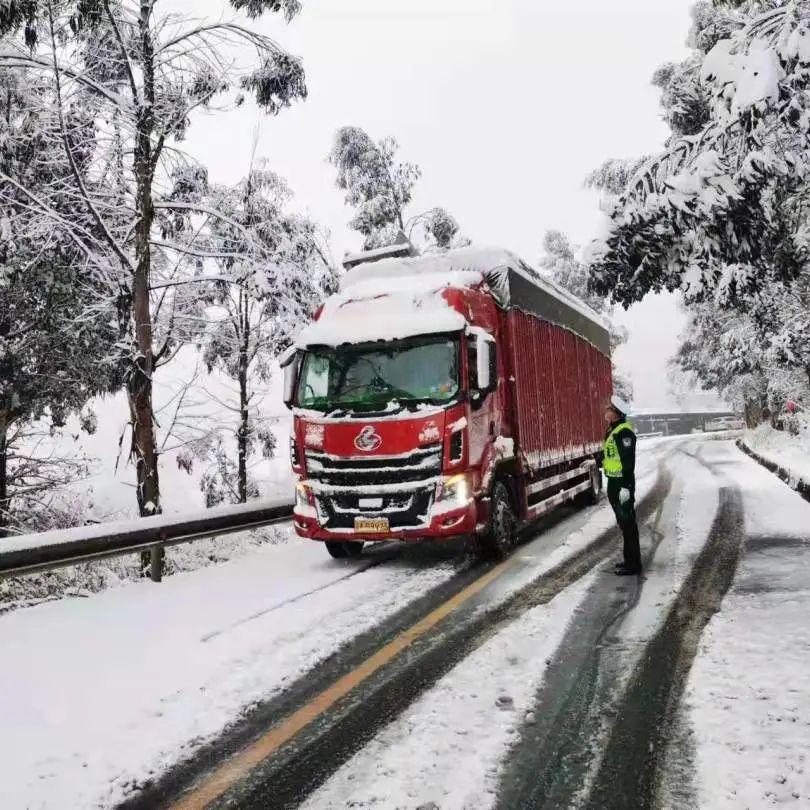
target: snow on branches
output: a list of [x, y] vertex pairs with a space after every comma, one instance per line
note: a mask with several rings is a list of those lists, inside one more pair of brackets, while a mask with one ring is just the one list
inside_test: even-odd
[[[137, 474], [137, 498], [142, 515], [161, 511], [152, 395], [153, 373], [177, 351], [178, 339], [174, 332], [184, 308], [194, 304], [183, 285], [194, 283], [200, 257], [194, 230], [177, 226], [193, 219], [203, 228], [212, 221], [226, 222], [228, 218], [206, 203], [174, 195], [176, 179], [191, 162], [178, 146], [196, 109], [240, 104], [246, 90], [271, 114], [306, 95], [302, 65], [273, 40], [237, 22], [221, 20], [205, 23], [183, 14], [157, 12], [161, 2], [28, 0], [0, 6], [0, 71], [13, 71], [33, 85], [42, 83], [41, 106], [49, 121], [40, 133], [55, 160], [56, 177], [48, 184], [34, 182], [24, 172], [0, 166], [0, 199], [14, 207], [10, 224], [4, 220], [1, 250], [10, 245], [9, 233], [52, 233], [81, 254], [86, 276], [106, 289], [106, 302], [115, 309], [118, 335], [113, 344], [122, 364], [131, 417], [131, 455]], [[231, 7], [254, 18], [266, 12], [282, 13], [289, 19], [301, 9], [297, 0], [232, 0]], [[243, 66], [230, 51], [245, 47], [254, 53], [253, 65]]]
[[[291, 194], [285, 181], [258, 159], [245, 179], [232, 187], [209, 185], [204, 172], [184, 172], [177, 177], [173, 199], [184, 199], [219, 211], [222, 216], [211, 221], [197, 240], [201, 255], [207, 256], [193, 296], [204, 311], [204, 327], [196, 335], [208, 373], [219, 372], [231, 382], [233, 389], [217, 399], [220, 421], [196, 428], [177, 461], [189, 473], [197, 462], [204, 466], [201, 485], [208, 506], [224, 501], [243, 502], [259, 492], [251, 474], [253, 456], [260, 450], [262, 458], [269, 458], [275, 449], [274, 419], [266, 414], [264, 398], [277, 354], [289, 345], [293, 336], [324, 296], [336, 287], [336, 277], [319, 228], [306, 217], [289, 210]], [[196, 228], [191, 219], [182, 227]]]
[[810, 209], [810, 2], [799, 0], [746, 2], [697, 4], [693, 12], [692, 55], [680, 65], [664, 65], [654, 76], [672, 134], [663, 153], [637, 162], [609, 161], [588, 180], [605, 193], [606, 233], [589, 248], [593, 290], [628, 306], [651, 291], [669, 290], [682, 293], [691, 318], [675, 365], [702, 384], [749, 408], [810, 395]]
[[[791, 283], [807, 265], [808, 149], [810, 145], [810, 2], [794, 0], [753, 16], [746, 15], [746, 3], [736, 13], [724, 12], [723, 22], [734, 30], [688, 63], [693, 78], [684, 99], [670, 83], [669, 109], [683, 111], [694, 101], [693, 122], [707, 121], [703, 127], [687, 127], [688, 134], [673, 138], [665, 151], [645, 161], [607, 211], [611, 221], [608, 236], [590, 248], [596, 289], [629, 306], [650, 290], [682, 290], [690, 301], [714, 295], [719, 303], [732, 305], [778, 281]], [[700, 85], [694, 85], [698, 65]]]

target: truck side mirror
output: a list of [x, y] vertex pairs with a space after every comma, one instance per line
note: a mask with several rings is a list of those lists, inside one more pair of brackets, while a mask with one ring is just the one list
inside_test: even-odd
[[295, 346], [289, 348], [280, 358], [279, 362], [284, 373], [283, 400], [286, 407], [291, 409], [295, 396], [295, 390], [297, 382], [298, 368], [300, 364], [300, 355]]
[[491, 370], [491, 360], [493, 348], [493, 342], [489, 340], [485, 334], [479, 333], [476, 336], [476, 366], [477, 386], [480, 392], [485, 393], [491, 388], [492, 382], [490, 370]]

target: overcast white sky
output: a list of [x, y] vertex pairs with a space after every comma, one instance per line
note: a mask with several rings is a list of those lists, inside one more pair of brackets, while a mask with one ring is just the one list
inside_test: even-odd
[[[598, 214], [595, 196], [582, 188], [583, 177], [606, 158], [638, 155], [659, 149], [666, 135], [650, 78], [658, 63], [684, 57], [691, 0], [581, 0], [577, 2], [518, 0], [303, 0], [304, 12], [288, 26], [275, 19], [252, 23], [305, 60], [310, 98], [272, 119], [247, 106], [234, 113], [199, 117], [190, 130], [186, 148], [208, 166], [213, 180], [232, 182], [245, 175], [256, 125], [260, 127], [259, 151], [292, 186], [298, 205], [331, 230], [334, 256], [359, 247], [359, 237], [346, 229], [350, 214], [334, 184], [334, 171], [325, 161], [335, 129], [344, 124], [360, 125], [375, 137], [393, 134], [401, 144], [401, 156], [419, 164], [424, 172], [415, 194], [413, 212], [437, 205], [447, 206], [476, 245], [509, 247], [536, 263], [546, 228], [565, 229], [580, 245], [592, 238]], [[646, 301], [623, 317], [632, 338], [616, 359], [633, 377], [638, 407], [673, 407], [666, 367], [683, 320], [673, 298]], [[220, 0], [194, 2], [195, 14], [218, 16], [224, 5]], [[188, 10], [188, 0], [174, 0]]]

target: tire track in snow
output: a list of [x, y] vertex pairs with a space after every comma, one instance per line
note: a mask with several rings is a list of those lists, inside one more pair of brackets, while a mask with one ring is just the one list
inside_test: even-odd
[[211, 632], [201, 637], [200, 642], [206, 643], [250, 622], [290, 605], [334, 587], [348, 580], [393, 560], [399, 558], [401, 549], [394, 544], [384, 543], [373, 551], [387, 551], [387, 554], [381, 554], [378, 558], [365, 563], [344, 575], [313, 589], [279, 601], [265, 609], [261, 610], [235, 621], [223, 628]]
[[[571, 806], [595, 755], [591, 741], [598, 736], [601, 714], [594, 710], [605, 687], [606, 664], [603, 657], [610, 633], [639, 602], [643, 585], [640, 578], [617, 579], [611, 570], [596, 582], [580, 608], [547, 670], [533, 712], [534, 720], [522, 728], [519, 741], [506, 758], [497, 807], [507, 810], [517, 807], [552, 808]], [[646, 569], [663, 539], [659, 526], [664, 506], [662, 501], [658, 506], [650, 530], [653, 537], [652, 546], [644, 549], [643, 562]]]
[[[702, 631], [719, 606], [733, 580], [744, 536], [741, 492], [737, 487], [721, 480], [718, 508], [705, 544], [683, 582], [662, 626], [645, 646], [628, 680], [620, 656], [608, 655], [612, 640], [606, 635], [629, 611], [618, 602], [610, 603], [610, 586], [594, 595], [595, 604], [585, 606], [549, 668], [535, 713], [538, 724], [526, 727], [503, 775], [499, 806], [505, 810], [517, 807], [547, 808], [585, 807], [597, 810], [641, 810], [657, 806], [659, 785], [666, 749], [677, 725], [677, 711]], [[717, 477], [717, 471], [697, 454], [683, 451]], [[638, 588], [631, 603], [641, 596]]]
[[745, 536], [741, 490], [733, 484], [720, 488], [720, 506], [709, 537], [663, 626], [650, 643], [619, 708], [619, 718], [607, 742], [602, 762], [586, 804], [590, 808], [655, 808], [666, 748], [691, 667], [705, 626], [719, 609], [723, 598], [733, 582]]
[[[599, 535], [586, 546], [494, 607], [482, 608], [472, 604], [452, 620], [448, 618], [412, 643], [391, 661], [376, 670], [326, 711], [315, 716], [310, 723], [253, 769], [243, 780], [235, 782], [211, 806], [249, 808], [294, 808], [373, 737], [380, 729], [398, 716], [460, 661], [487, 641], [503, 627], [532, 608], [550, 602], [554, 597], [587, 574], [610, 554], [616, 543], [616, 529]], [[667, 475], [661, 473], [653, 490], [638, 506], [643, 518], [654, 512], [668, 494], [671, 482]], [[144, 794], [141, 801], [127, 803], [127, 807], [165, 806], [168, 798], [180, 792], [165, 789], [157, 793]], [[228, 751], [219, 750], [219, 758], [209, 762], [212, 774], [217, 772], [213, 766], [241, 748], [230, 746]], [[265, 717], [265, 729], [275, 726], [274, 722], [290, 714], [276, 711], [274, 717]], [[468, 587], [490, 570], [473, 572]], [[367, 655], [382, 647], [379, 642], [365, 650]], [[301, 708], [303, 700], [289, 705]], [[199, 806], [193, 800], [186, 806]]]

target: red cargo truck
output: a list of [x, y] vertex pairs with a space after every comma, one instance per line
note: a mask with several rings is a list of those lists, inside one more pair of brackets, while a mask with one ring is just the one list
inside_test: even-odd
[[328, 300], [285, 358], [285, 402], [295, 410], [290, 459], [298, 478], [294, 523], [299, 536], [324, 542], [333, 557], [357, 556], [366, 541], [471, 538], [489, 553], [503, 553], [513, 540], [516, 528], [572, 498], [595, 499], [601, 488], [600, 461], [603, 407], [612, 392], [609, 333], [600, 317], [575, 297], [549, 282], [511, 252], [464, 249], [415, 258], [383, 260], [355, 267], [343, 277], [340, 291]]

